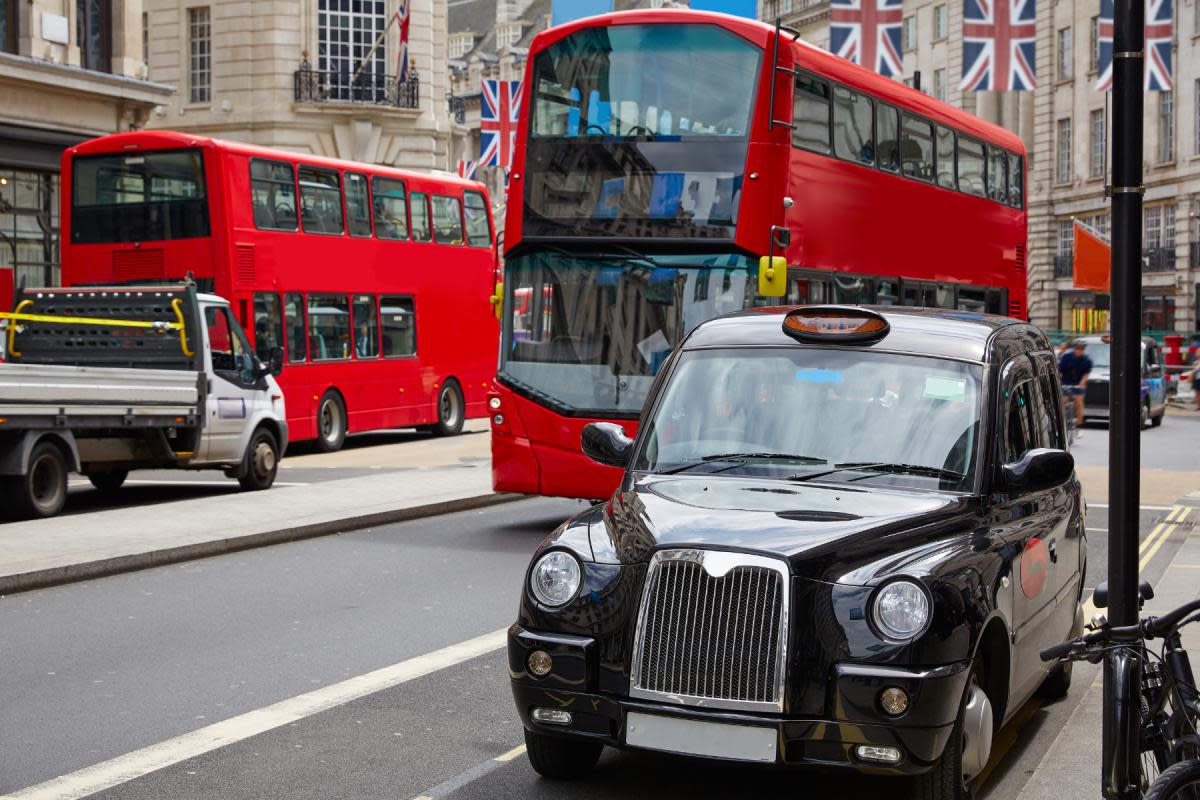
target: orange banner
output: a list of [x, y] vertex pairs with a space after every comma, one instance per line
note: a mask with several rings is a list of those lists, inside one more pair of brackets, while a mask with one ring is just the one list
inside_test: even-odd
[[1089, 289], [1106, 293], [1110, 291], [1111, 246], [1076, 221], [1074, 225], [1073, 238], [1074, 242], [1073, 257], [1073, 283], [1076, 288]]

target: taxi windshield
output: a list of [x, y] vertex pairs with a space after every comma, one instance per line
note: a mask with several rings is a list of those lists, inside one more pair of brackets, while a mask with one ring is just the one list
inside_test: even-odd
[[804, 348], [704, 349], [683, 353], [654, 412], [634, 469], [657, 473], [720, 474], [796, 480], [816, 480], [970, 492], [975, 484], [977, 440], [979, 436], [981, 369], [976, 365], [941, 359], [841, 349]]

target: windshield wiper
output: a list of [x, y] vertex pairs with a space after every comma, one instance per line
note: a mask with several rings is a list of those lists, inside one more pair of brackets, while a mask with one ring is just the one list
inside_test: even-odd
[[590, 261], [628, 261], [633, 260], [641, 262], [653, 268], [662, 268], [662, 264], [654, 259], [626, 246], [620, 245], [614, 245], [615, 250], [620, 251], [621, 255], [610, 253], [574, 252], [558, 246], [548, 245], [546, 249], [571, 258]]
[[[949, 480], [960, 481], [965, 477], [963, 473], [922, 465], [882, 462], [845, 462], [835, 464], [833, 469], [810, 473], [789, 476], [788, 480], [799, 482], [811, 480], [844, 471], [856, 471], [881, 472], [899, 474], [908, 474]], [[864, 478], [855, 478], [854, 480], [861, 480]]]
[[800, 463], [821, 464], [828, 463], [827, 459], [817, 457], [786, 453], [753, 452], [749, 453], [739, 453], [717, 454], [702, 457], [699, 461], [685, 463], [659, 472], [656, 474], [667, 475], [682, 472], [707, 463], [730, 461], [742, 461], [750, 459], [779, 460], [787, 460]]

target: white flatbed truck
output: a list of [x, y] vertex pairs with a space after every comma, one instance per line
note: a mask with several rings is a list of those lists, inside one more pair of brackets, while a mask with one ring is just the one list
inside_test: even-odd
[[66, 500], [68, 473], [82, 473], [101, 491], [117, 491], [132, 468], [222, 469], [248, 491], [270, 488], [288, 440], [283, 394], [274, 378], [282, 366], [282, 354], [274, 351], [268, 365], [260, 363], [224, 298], [197, 293], [191, 284], [165, 286], [28, 289], [15, 293], [13, 313], [3, 314], [5, 359], [0, 365], [0, 507], [9, 518], [49, 517], [60, 512]]

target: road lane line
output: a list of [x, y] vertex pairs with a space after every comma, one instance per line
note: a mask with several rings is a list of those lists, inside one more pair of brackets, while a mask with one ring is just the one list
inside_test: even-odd
[[153, 772], [372, 694], [496, 651], [505, 646], [507, 627], [496, 631], [437, 650], [237, 716], [6, 795], [3, 800], [76, 800], [130, 781]]
[[[1153, 505], [1141, 505], [1140, 509], [1144, 511], [1166, 511], [1173, 510], [1177, 506]], [[1109, 508], [1111, 504], [1105, 503], [1089, 502], [1086, 503], [1088, 508]]]
[[526, 752], [526, 745], [522, 744], [503, 754], [495, 758], [494, 761], [499, 762], [506, 762], [514, 760]]
[[1152, 559], [1164, 543], [1169, 539], [1176, 529], [1177, 523], [1167, 525], [1162, 536], [1160, 536], [1153, 546], [1148, 549], [1139, 563], [1139, 573], [1143, 572]]
[[494, 771], [503, 767], [525, 752], [525, 746], [521, 745], [499, 756], [479, 763], [416, 796], [411, 800], [437, 800], [448, 797], [466, 786], [482, 779]]

